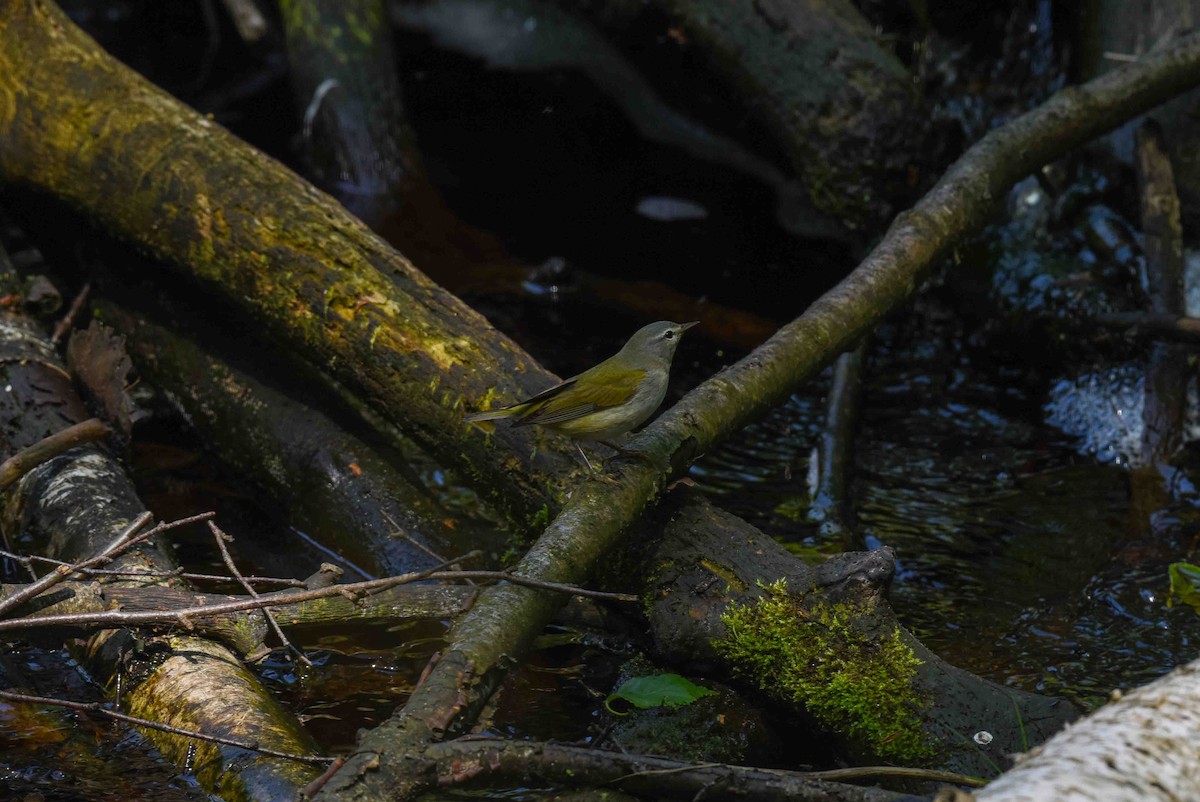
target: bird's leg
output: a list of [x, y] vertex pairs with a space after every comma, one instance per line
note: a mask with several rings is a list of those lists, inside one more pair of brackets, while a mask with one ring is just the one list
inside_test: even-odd
[[593, 474], [598, 473], [586, 455], [578, 441], [573, 441], [577, 448], [578, 452], [587, 466]]
[[606, 483], [617, 484], [616, 480], [597, 470], [590, 461], [577, 440], [575, 444], [580, 455], [591, 472], [592, 478]]

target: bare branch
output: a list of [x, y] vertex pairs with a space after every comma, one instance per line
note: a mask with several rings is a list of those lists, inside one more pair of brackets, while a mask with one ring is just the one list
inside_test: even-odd
[[215, 512], [207, 512], [170, 522], [160, 524], [139, 534], [135, 534], [153, 518], [151, 512], [145, 512], [140, 515], [107, 546], [94, 556], [73, 565], [61, 566], [25, 588], [0, 602], [0, 616], [18, 605], [43, 593], [81, 570], [108, 563], [138, 544], [165, 532], [192, 523], [210, 519], [215, 516]]
[[[211, 519], [208, 524], [226, 566], [233, 576], [252, 598], [257, 600], [261, 598], [253, 586], [243, 578], [234, 561], [225, 543], [233, 539], [217, 526]], [[283, 632], [271, 610], [263, 606], [262, 611], [270, 626], [282, 643], [302, 664], [311, 667], [312, 663], [302, 651], [295, 647]]]
[[143, 527], [153, 519], [151, 512], [145, 512], [132, 522], [107, 546], [94, 556], [74, 565], [60, 566], [23, 589], [0, 602], [0, 616], [24, 602], [41, 594], [72, 576], [82, 568], [88, 568], [111, 561], [114, 557], [124, 551], [123, 546]]
[[97, 418], [92, 418], [59, 431], [22, 450], [0, 463], [0, 491], [8, 487], [32, 469], [69, 450], [83, 444], [102, 440], [111, 434], [109, 427]]
[[[250, 610], [283, 608], [289, 605], [337, 596], [360, 598], [397, 586], [425, 580], [457, 580], [478, 579], [508, 582], [557, 593], [630, 603], [640, 601], [636, 595], [593, 591], [561, 584], [532, 580], [500, 571], [445, 571], [436, 566], [423, 571], [355, 583], [339, 584], [304, 591], [283, 591], [251, 598], [172, 610], [134, 611], [112, 610], [22, 617], [0, 621], [0, 631], [25, 630], [41, 627], [97, 627], [102, 628], [144, 625], [180, 625], [191, 628], [197, 620]], [[478, 552], [472, 552], [452, 560], [456, 563], [478, 556]]]
[[85, 283], [75, 298], [64, 316], [56, 325], [50, 339], [51, 344], [57, 346], [71, 329], [83, 306], [90, 294], [91, 284]]

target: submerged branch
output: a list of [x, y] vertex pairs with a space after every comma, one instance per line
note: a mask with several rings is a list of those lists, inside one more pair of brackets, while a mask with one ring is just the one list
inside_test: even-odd
[[100, 716], [147, 729], [221, 745], [232, 746], [272, 757], [307, 763], [327, 764], [334, 762], [335, 758], [309, 754], [288, 753], [271, 749], [254, 742], [224, 737], [172, 726], [155, 721], [110, 710], [101, 703], [87, 703], [41, 696], [36, 696], [4, 690], [0, 690], [0, 699], [12, 702], [54, 706]]

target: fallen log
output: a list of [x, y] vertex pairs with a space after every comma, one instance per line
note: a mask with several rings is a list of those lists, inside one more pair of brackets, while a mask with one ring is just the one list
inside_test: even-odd
[[[209, 732], [247, 736], [282, 753], [314, 755], [313, 743], [296, 720], [286, 713], [228, 649], [216, 643], [179, 632], [164, 635], [153, 647], [154, 658], [141, 666], [137, 676], [124, 675], [123, 661], [130, 646], [129, 634], [109, 629], [90, 638], [84, 658], [94, 676], [109, 687], [122, 674], [125, 705], [138, 716]], [[129, 479], [109, 454], [91, 445], [76, 448], [36, 467], [5, 491], [0, 499], [4, 532], [45, 543], [48, 552], [68, 560], [101, 553], [117, 534], [145, 512]], [[9, 310], [0, 314], [0, 380], [8, 390], [0, 396], [0, 421], [4, 421], [5, 449], [18, 450], [89, 416], [45, 334], [28, 319]], [[205, 744], [196, 749], [196, 774], [204, 786], [231, 799], [291, 799], [315, 774], [311, 766], [234, 749], [217, 749]], [[142, 543], [114, 563], [121, 568], [168, 571], [174, 567], [157, 548]], [[182, 765], [193, 744], [180, 738], [152, 733], [149, 737], [162, 753]], [[12, 281], [8, 272], [0, 280]]]

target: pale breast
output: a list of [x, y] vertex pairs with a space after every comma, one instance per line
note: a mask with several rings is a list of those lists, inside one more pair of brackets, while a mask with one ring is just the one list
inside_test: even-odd
[[585, 416], [548, 427], [578, 439], [601, 440], [610, 440], [631, 431], [650, 417], [662, 403], [666, 393], [668, 373], [659, 370], [649, 372], [629, 402], [621, 406], [595, 412]]

